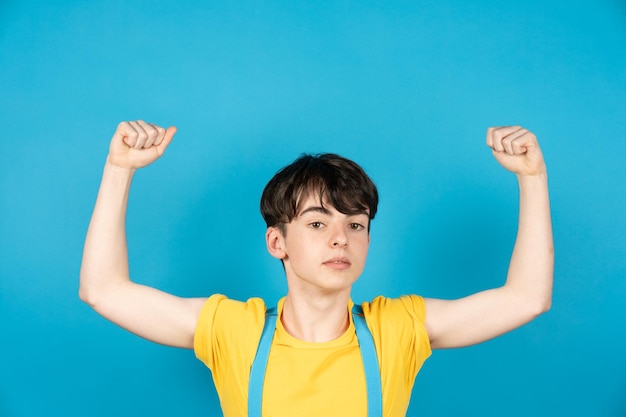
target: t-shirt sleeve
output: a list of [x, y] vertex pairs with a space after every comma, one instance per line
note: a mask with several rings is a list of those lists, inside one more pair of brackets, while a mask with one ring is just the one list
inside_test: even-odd
[[227, 299], [224, 295], [216, 294], [209, 297], [201, 310], [196, 326], [194, 337], [194, 350], [196, 357], [204, 363], [207, 367], [211, 369], [213, 368], [212, 353], [212, 339], [211, 335], [212, 331], [212, 325], [218, 305], [219, 305], [220, 301]]
[[398, 298], [400, 300], [411, 317], [416, 336], [414, 342], [413, 349], [416, 355], [416, 366], [415, 373], [417, 374], [423, 363], [432, 353], [429, 337], [425, 327], [426, 311], [426, 305], [423, 297], [415, 295], [409, 295]]
[[424, 299], [420, 296], [414, 295], [408, 295], [397, 298], [377, 297], [370, 303], [363, 303], [363, 307], [368, 323], [374, 337], [379, 339], [377, 346], [379, 356], [393, 362], [401, 361], [407, 372], [407, 384], [412, 385], [414, 379], [425, 361], [431, 354], [430, 341], [425, 326], [426, 308]]
[[229, 299], [222, 294], [215, 294], [208, 298], [200, 312], [197, 323], [194, 336], [194, 349], [196, 357], [204, 363], [207, 367], [213, 371], [223, 362], [229, 358], [234, 360], [236, 355], [245, 360], [248, 355], [253, 359], [265, 318], [265, 305], [262, 299], [252, 298], [244, 302]]

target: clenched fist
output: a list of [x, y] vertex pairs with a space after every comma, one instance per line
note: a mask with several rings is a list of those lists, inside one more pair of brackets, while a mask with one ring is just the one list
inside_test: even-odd
[[536, 138], [533, 133], [519, 126], [506, 126], [504, 127], [490, 127], [487, 132], [487, 136], [486, 143], [492, 150], [494, 156], [501, 165], [508, 170], [520, 176], [532, 176], [546, 173], [546, 168], [542, 153]]
[[119, 124], [111, 140], [108, 159], [111, 164], [123, 168], [140, 168], [150, 164], [160, 157], [171, 142], [173, 137], [176, 132], [176, 127], [171, 127], [165, 128], [139, 120], [138, 121], [122, 122]]

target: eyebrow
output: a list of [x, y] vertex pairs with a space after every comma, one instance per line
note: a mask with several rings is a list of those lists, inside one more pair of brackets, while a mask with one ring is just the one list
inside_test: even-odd
[[305, 209], [298, 214], [298, 216], [301, 216], [305, 214], [310, 212], [319, 213], [327, 215], [330, 215], [330, 210], [324, 207], [320, 206], [312, 206]]
[[[321, 206], [312, 206], [305, 209], [298, 214], [298, 217], [303, 215], [307, 213], [318, 213], [326, 215], [331, 215], [331, 211], [326, 208]], [[355, 216], [362, 215], [370, 217], [368, 212], [364, 210], [350, 215], [348, 216]]]

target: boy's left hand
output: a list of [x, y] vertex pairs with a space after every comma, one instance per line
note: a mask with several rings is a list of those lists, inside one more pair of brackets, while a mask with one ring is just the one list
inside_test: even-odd
[[532, 176], [546, 173], [546, 168], [542, 153], [536, 138], [533, 133], [519, 126], [506, 126], [504, 127], [490, 127], [487, 132], [486, 144], [491, 148], [495, 158], [504, 168], [520, 176]]

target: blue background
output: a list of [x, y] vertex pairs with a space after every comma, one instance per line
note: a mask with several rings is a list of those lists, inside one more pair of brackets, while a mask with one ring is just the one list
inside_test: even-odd
[[347, 2], [1, 1], [0, 11], [0, 416], [54, 416], [203, 416], [220, 414], [209, 371], [188, 351], [151, 344], [100, 318], [77, 298], [78, 276], [82, 247], [111, 135], [119, 121], [140, 118], [180, 129], [165, 157], [136, 175], [128, 215], [131, 273], [135, 280], [184, 296], [201, 296], [219, 292], [240, 299], [259, 295], [274, 303], [286, 290], [281, 265], [266, 253], [258, 199], [267, 179], [302, 152], [336, 151], [361, 163], [376, 181], [381, 193], [380, 211], [373, 224], [370, 257], [364, 275], [354, 290], [354, 301], [411, 293], [444, 298], [458, 297], [503, 283], [516, 231], [517, 189], [516, 178], [499, 167], [483, 142], [489, 125], [523, 124], [539, 136], [549, 168], [556, 249], [556, 281], [552, 311], [527, 326], [477, 347], [435, 352], [417, 377], [409, 416], [626, 416], [626, 239], [626, 163], [626, 4], [622, 1], [407, 1]]

